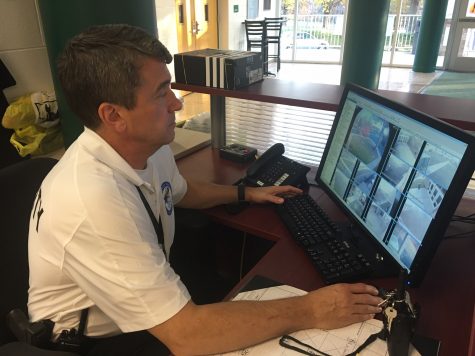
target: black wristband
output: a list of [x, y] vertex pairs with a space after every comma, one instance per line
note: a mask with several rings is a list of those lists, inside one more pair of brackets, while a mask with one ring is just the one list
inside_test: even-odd
[[239, 184], [237, 185], [238, 201], [240, 203], [245, 202], [245, 185], [243, 184]]
[[237, 214], [239, 213], [246, 208], [249, 204], [249, 203], [245, 201], [245, 185], [241, 182], [237, 183], [235, 183], [237, 187], [237, 202], [226, 204], [225, 207], [226, 211], [230, 214]]

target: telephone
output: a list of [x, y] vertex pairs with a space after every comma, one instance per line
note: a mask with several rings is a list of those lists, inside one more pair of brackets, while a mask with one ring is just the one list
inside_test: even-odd
[[283, 185], [293, 185], [305, 188], [307, 184], [306, 174], [309, 172], [310, 168], [300, 163], [283, 156], [285, 149], [283, 143], [276, 143], [267, 150], [255, 161], [251, 164], [247, 170], [246, 175], [242, 180], [245, 185], [258, 187], [261, 186], [270, 186], [274, 185], [278, 186]]

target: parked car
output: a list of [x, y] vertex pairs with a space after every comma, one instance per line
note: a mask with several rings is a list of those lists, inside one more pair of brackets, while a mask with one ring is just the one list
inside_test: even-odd
[[[308, 32], [297, 32], [295, 38], [295, 44], [296, 42], [295, 49], [329, 49], [329, 42], [323, 39], [319, 39], [314, 36]], [[285, 48], [289, 49], [294, 47], [293, 40], [292, 38], [289, 38]]]

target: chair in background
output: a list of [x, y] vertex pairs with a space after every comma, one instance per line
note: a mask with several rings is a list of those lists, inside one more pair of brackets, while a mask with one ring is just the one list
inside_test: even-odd
[[245, 20], [245, 25], [247, 44], [247, 51], [251, 51], [255, 48], [259, 50], [262, 54], [263, 68], [263, 74], [266, 75], [273, 74], [268, 72], [268, 44], [266, 36], [266, 26], [265, 21], [257, 21]]
[[265, 19], [266, 37], [268, 46], [272, 44], [276, 45], [277, 53], [270, 54], [269, 49], [267, 56], [268, 60], [272, 58], [277, 59], [277, 72], [280, 70], [281, 62], [280, 56], [281, 52], [280, 42], [281, 38], [282, 28], [284, 21], [285, 21], [283, 17], [274, 18], [270, 18], [266, 17]]
[[0, 303], [0, 355], [26, 355], [39, 356], [46, 355], [56, 356], [75, 355], [67, 352], [43, 350], [18, 341], [10, 331], [6, 324], [6, 315], [13, 309], [20, 308], [27, 316], [27, 304], [29, 281], [28, 254], [28, 233], [30, 216], [36, 194], [44, 178], [58, 160], [50, 158], [37, 158], [23, 161], [6, 167], [0, 170], [0, 186], [1, 206], [0, 223], [1, 229], [0, 238], [1, 243], [0, 268], [2, 288]]

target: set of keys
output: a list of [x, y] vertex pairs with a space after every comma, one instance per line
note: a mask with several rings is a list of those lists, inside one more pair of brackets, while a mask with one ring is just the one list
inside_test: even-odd
[[409, 293], [406, 291], [404, 291], [404, 298], [400, 298], [399, 293], [396, 289], [385, 294], [385, 299], [377, 305], [383, 308], [383, 312], [387, 323], [386, 326], [389, 332], [391, 332], [391, 327], [393, 320], [397, 317], [398, 313], [398, 308], [400, 312], [409, 313], [409, 316], [415, 319], [416, 317], [415, 313], [414, 308], [411, 302]]

